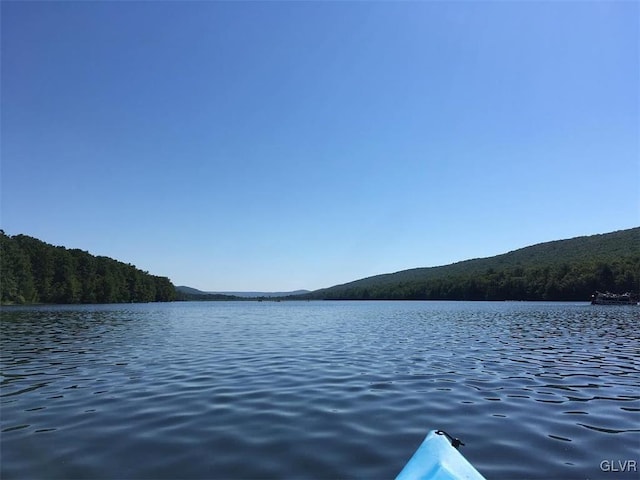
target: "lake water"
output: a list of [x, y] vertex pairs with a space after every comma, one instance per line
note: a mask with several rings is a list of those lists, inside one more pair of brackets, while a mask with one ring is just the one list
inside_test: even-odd
[[162, 479], [329, 478], [389, 479], [396, 475], [430, 429], [443, 429], [467, 443], [460, 451], [489, 479], [639, 478], [632, 468], [607, 473], [606, 468], [621, 470], [619, 462], [640, 460], [640, 307], [613, 307], [558, 303], [408, 302], [198, 302], [165, 304], [17, 307], [1, 309], [0, 475], [3, 479], [22, 478]]

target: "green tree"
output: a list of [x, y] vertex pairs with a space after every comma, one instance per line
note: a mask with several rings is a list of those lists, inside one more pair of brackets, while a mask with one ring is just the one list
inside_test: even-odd
[[2, 303], [28, 303], [35, 302], [58, 303], [106, 303], [140, 301], [167, 301], [175, 299], [175, 288], [167, 278], [153, 276], [133, 266], [105, 257], [97, 257], [78, 249], [69, 250], [63, 247], [55, 247], [34, 238], [23, 235], [9, 236], [0, 230], [0, 295]]

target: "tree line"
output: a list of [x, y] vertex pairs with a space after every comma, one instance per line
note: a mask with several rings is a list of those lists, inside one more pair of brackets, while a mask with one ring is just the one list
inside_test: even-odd
[[175, 300], [175, 287], [168, 278], [152, 275], [133, 266], [104, 256], [94, 256], [85, 251], [50, 245], [38, 239], [24, 235], [8, 236], [0, 229], [0, 299], [3, 304], [48, 303], [72, 304], [77, 303], [115, 303], [169, 301]]
[[640, 291], [640, 227], [611, 233], [543, 243], [493, 257], [469, 260], [441, 267], [420, 268], [371, 277], [313, 292], [299, 297], [308, 299], [363, 300], [371, 299], [386, 300], [499, 300], [587, 301], [596, 290], [623, 293]]

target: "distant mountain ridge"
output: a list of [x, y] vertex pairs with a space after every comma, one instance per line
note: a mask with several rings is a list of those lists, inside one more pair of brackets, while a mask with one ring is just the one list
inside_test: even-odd
[[204, 296], [219, 295], [227, 297], [248, 298], [258, 298], [262, 297], [266, 298], [283, 297], [306, 294], [311, 292], [308, 290], [298, 290], [287, 292], [267, 292], [245, 291], [203, 291], [187, 286], [177, 286], [176, 289], [179, 292], [190, 295], [199, 296], [197, 295]]
[[463, 300], [521, 300], [586, 301], [595, 290], [624, 292], [640, 290], [640, 227], [608, 233], [541, 243], [492, 257], [467, 260], [444, 266], [411, 269], [393, 273], [378, 275], [315, 291], [297, 297], [308, 299], [347, 299]]
[[285, 297], [305, 294], [311, 291], [302, 289], [298, 290], [286, 292], [262, 292], [250, 291], [244, 292], [240, 291], [234, 292], [210, 292], [214, 293], [235, 296], [245, 298], [258, 298], [263, 297], [267, 298], [280, 297]]

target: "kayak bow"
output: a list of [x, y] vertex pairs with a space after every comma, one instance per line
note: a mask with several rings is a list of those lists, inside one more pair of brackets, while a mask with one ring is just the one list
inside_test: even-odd
[[458, 445], [464, 445], [460, 441], [439, 430], [434, 430], [429, 432], [424, 440], [396, 478], [398, 480], [485, 480], [483, 476], [467, 461], [457, 449]]

